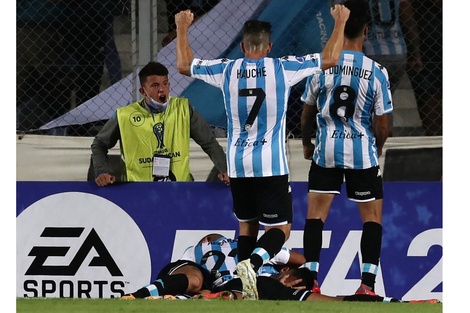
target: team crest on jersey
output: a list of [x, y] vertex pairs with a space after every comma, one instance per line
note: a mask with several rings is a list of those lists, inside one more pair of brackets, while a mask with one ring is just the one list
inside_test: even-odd
[[305, 59], [304, 57], [299, 57], [297, 56], [295, 57], [298, 62], [302, 63], [306, 60]]

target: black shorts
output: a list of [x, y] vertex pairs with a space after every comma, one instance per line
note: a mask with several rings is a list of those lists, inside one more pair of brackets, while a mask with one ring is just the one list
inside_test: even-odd
[[[312, 292], [308, 290], [299, 290], [287, 287], [283, 285], [277, 280], [269, 277], [263, 276], [257, 276], [257, 285], [259, 300], [284, 300], [305, 301]], [[222, 290], [229, 290], [241, 293], [242, 291], [242, 284], [240, 278], [235, 278], [221, 286]]]
[[230, 184], [233, 201], [233, 211], [238, 220], [242, 222], [246, 222], [259, 219], [259, 223], [266, 226], [282, 225], [292, 223], [292, 197], [290, 185], [288, 179], [288, 174], [282, 176], [243, 178], [230, 178]]
[[367, 169], [355, 170], [351, 169], [331, 168], [324, 168], [319, 166], [314, 162], [312, 160], [309, 172], [308, 187], [309, 192], [329, 193], [340, 194], [343, 181], [346, 182], [347, 195], [350, 200], [358, 202], [366, 202], [381, 199], [383, 199], [383, 182], [379, 166], [374, 167]]
[[201, 271], [203, 278], [203, 282], [202, 289], [206, 289], [211, 290], [214, 279], [208, 270], [196, 263], [188, 260], [178, 260], [176, 261], [168, 264], [163, 268], [162, 269], [157, 276], [157, 279], [159, 279], [166, 276], [172, 275], [174, 271], [184, 266], [189, 265], [193, 266], [197, 268]]

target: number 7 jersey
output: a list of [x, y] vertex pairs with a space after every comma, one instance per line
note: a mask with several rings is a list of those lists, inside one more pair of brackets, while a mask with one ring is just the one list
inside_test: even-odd
[[284, 175], [289, 173], [285, 146], [286, 136], [286, 119], [287, 105], [291, 87], [299, 82], [304, 78], [317, 73], [321, 72], [321, 54], [311, 54], [302, 57], [288, 56], [281, 58], [271, 58], [267, 57], [254, 60], [243, 58], [232, 60], [227, 59], [205, 60], [195, 58], [191, 65], [191, 77], [202, 80], [222, 90], [227, 120], [227, 147], [228, 173], [230, 177], [266, 177]]

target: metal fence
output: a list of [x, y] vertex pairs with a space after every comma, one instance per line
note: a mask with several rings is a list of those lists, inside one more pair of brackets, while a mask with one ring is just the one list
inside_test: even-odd
[[[282, 0], [194, 0], [190, 1], [164, 0], [83, 0], [79, 1], [43, 0], [17, 0], [17, 124], [17, 132], [26, 133], [83, 136], [93, 136], [112, 114], [117, 106], [121, 106], [138, 99], [136, 74], [138, 69], [152, 59], [171, 66], [174, 61], [161, 52], [174, 46], [174, 14], [183, 9], [189, 8], [195, 12], [199, 23], [197, 36], [207, 36], [216, 40], [207, 40], [204, 51], [225, 53], [230, 46], [234, 49], [241, 25], [245, 20], [255, 17], [273, 17], [272, 25], [283, 24], [283, 28], [273, 42], [273, 53], [288, 54], [303, 54], [320, 51], [331, 32], [331, 24], [327, 23], [329, 17], [322, 8], [330, 1]], [[369, 0], [373, 19], [381, 28], [394, 27], [395, 12], [400, 12], [400, 22], [408, 48], [408, 64], [394, 57], [374, 56], [388, 68], [390, 76], [397, 76], [396, 82], [392, 81], [394, 91], [393, 136], [442, 135], [442, 0], [411, 0], [401, 1], [411, 5], [394, 12], [400, 0]], [[305, 86], [302, 81], [293, 88], [289, 102], [288, 125], [289, 137], [300, 138], [300, 116], [302, 105], [300, 98]], [[211, 15], [220, 17], [228, 9], [237, 19], [226, 19], [215, 35], [211, 29], [213, 20], [206, 18]], [[177, 95], [184, 94], [183, 78], [178, 74], [171, 76], [172, 90], [179, 90]], [[54, 126], [52, 122], [62, 118], [62, 122]], [[391, 37], [399, 37], [399, 32], [394, 32]], [[228, 37], [228, 45], [220, 47]], [[74, 115], [78, 108], [84, 108], [80, 113]], [[303, 51], [314, 46], [315, 51]], [[90, 103], [94, 104], [91, 109], [85, 109]]]

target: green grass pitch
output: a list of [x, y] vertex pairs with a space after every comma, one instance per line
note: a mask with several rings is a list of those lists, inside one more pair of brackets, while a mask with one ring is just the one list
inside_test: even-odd
[[246, 312], [251, 313], [260, 312], [279, 313], [283, 312], [306, 313], [398, 313], [441, 313], [443, 309], [443, 303], [436, 304], [382, 303], [346, 302], [309, 302], [287, 301], [239, 301], [217, 300], [149, 300], [139, 299], [133, 300], [111, 299], [98, 299], [30, 298], [16, 298], [16, 313], [88, 313], [92, 312], [105, 313], [136, 312], [134, 313], [159, 312], [177, 313], [181, 312], [196, 313], [237, 313]]

